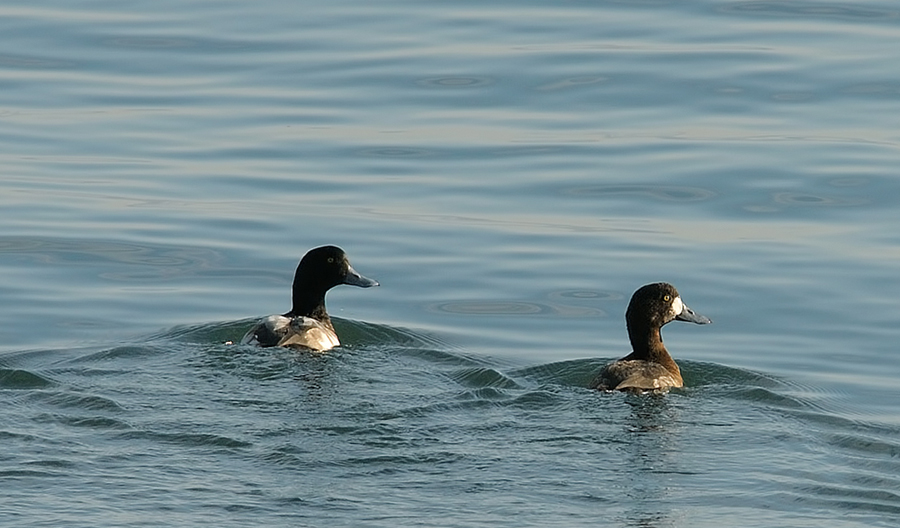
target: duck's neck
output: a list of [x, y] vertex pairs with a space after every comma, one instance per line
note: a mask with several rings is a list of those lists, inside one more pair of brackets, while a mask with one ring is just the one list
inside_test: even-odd
[[295, 282], [292, 289], [292, 309], [285, 316], [304, 316], [313, 318], [322, 321], [329, 321], [329, 317], [326, 310], [325, 303], [325, 294], [327, 290], [310, 284], [305, 284], [302, 282]]
[[658, 363], [662, 365], [671, 372], [680, 374], [680, 369], [668, 352], [663, 343], [659, 327], [651, 327], [644, 325], [629, 326], [629, 336], [633, 351], [626, 359], [644, 360]]

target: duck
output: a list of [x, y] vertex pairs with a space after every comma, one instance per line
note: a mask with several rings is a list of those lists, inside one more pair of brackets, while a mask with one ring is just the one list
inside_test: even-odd
[[704, 324], [713, 322], [707, 317], [696, 313], [683, 302], [676, 288], [669, 283], [661, 282], [644, 285], [634, 292], [626, 311], [626, 324], [632, 351], [629, 355], [604, 366], [590, 383], [590, 388], [604, 391], [649, 392], [664, 392], [670, 389], [683, 387], [683, 380], [679, 367], [667, 350], [661, 338], [661, 328], [673, 320]]
[[245, 334], [241, 341], [242, 344], [269, 347], [277, 346], [304, 349], [316, 352], [324, 352], [341, 345], [325, 306], [325, 293], [335, 286], [344, 284], [367, 288], [380, 285], [377, 281], [363, 276], [352, 268], [345, 252], [337, 246], [323, 246], [309, 250], [300, 261], [296, 269], [292, 286], [292, 309], [283, 315], [271, 315], [262, 319]]

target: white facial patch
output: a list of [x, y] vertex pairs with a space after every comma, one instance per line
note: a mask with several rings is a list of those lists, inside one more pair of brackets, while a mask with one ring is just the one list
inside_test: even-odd
[[672, 301], [672, 310], [674, 315], [677, 316], [683, 312], [684, 306], [683, 302], [680, 298], [680, 295]]

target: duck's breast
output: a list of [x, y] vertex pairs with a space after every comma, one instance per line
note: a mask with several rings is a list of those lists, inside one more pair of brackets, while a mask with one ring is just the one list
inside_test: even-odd
[[591, 384], [591, 388], [603, 390], [621, 390], [642, 391], [665, 390], [674, 387], [682, 387], [683, 383], [681, 377], [668, 370], [662, 365], [658, 363], [644, 360], [619, 360], [605, 366]]

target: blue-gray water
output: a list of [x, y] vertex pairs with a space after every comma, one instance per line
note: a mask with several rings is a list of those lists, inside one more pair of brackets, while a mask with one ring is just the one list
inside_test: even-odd
[[[894, 527], [900, 523], [900, 323], [900, 131], [900, 9], [895, 2], [742, 1], [734, 2], [291, 2], [6, 2], [0, 8], [0, 524], [6, 526], [365, 526]], [[667, 345], [682, 367], [687, 387], [661, 397], [595, 393], [585, 388], [595, 369], [629, 351], [622, 313], [634, 288], [663, 279], [675, 284], [690, 307], [714, 320], [708, 327], [674, 323], [663, 330]], [[335, 288], [327, 299], [344, 346], [325, 355], [230, 345], [259, 317], [288, 310], [293, 267], [308, 248], [327, 243], [343, 246], [357, 270], [383, 284], [376, 289]]]

